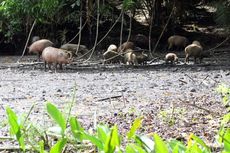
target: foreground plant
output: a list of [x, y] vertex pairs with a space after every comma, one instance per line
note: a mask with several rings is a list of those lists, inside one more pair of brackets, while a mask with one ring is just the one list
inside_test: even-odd
[[[49, 133], [43, 131], [47, 130], [37, 128], [31, 124], [25, 124], [29, 114], [26, 118], [23, 123], [13, 110], [7, 106], [6, 110], [11, 134], [15, 137], [19, 144], [21, 150], [24, 152], [28, 150], [35, 152], [46, 153], [46, 152], [55, 153], [67, 152], [67, 148], [71, 146], [72, 150], [76, 151], [80, 148], [85, 151], [88, 150], [103, 153], [111, 153], [116, 152], [120, 153], [124, 152], [131, 153], [211, 153], [212, 151], [211, 147], [206, 144], [202, 139], [192, 133], [188, 138], [187, 145], [177, 140], [168, 140], [164, 141], [159, 135], [155, 133], [146, 135], [137, 132], [142, 126], [143, 117], [136, 118], [127, 134], [123, 138], [119, 133], [117, 125], [115, 125], [110, 128], [106, 125], [98, 124], [94, 132], [90, 132], [84, 129], [76, 117], [69, 115], [73, 104], [74, 99], [73, 97], [69, 110], [69, 112], [66, 117], [56, 106], [49, 102], [46, 103], [47, 111], [51, 119], [55, 122], [55, 126], [48, 128]], [[230, 118], [230, 113], [228, 113], [223, 117], [218, 134], [219, 150], [223, 153], [230, 153], [230, 130], [229, 126]], [[229, 104], [229, 88], [221, 86], [218, 90], [224, 95], [223, 100], [224, 104]], [[53, 146], [47, 141], [52, 137], [48, 134], [55, 136], [56, 140], [53, 139], [49, 141], [55, 142]], [[32, 137], [30, 137], [32, 130], [34, 132]], [[91, 144], [87, 148], [85, 144]], [[38, 142], [36, 144], [30, 142]]]

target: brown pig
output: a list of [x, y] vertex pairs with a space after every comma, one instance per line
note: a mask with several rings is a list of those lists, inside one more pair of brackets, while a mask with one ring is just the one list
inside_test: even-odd
[[134, 51], [133, 54], [135, 54], [138, 64], [146, 65], [148, 60], [148, 54], [147, 54], [143, 51]]
[[62, 64], [68, 64], [72, 62], [72, 53], [69, 52], [65, 50], [52, 47], [48, 47], [44, 49], [42, 53], [42, 57], [44, 61], [45, 67], [45, 71], [46, 69], [46, 65], [48, 64], [49, 69], [51, 68], [51, 64], [55, 64], [55, 73], [56, 71], [58, 63], [60, 67], [61, 70], [62, 68]]
[[137, 34], [134, 39], [135, 45], [139, 47], [144, 49], [148, 49], [149, 47], [149, 38], [146, 36], [142, 34]]
[[103, 54], [104, 60], [104, 64], [107, 63], [119, 63], [121, 58], [121, 54], [120, 56], [119, 53], [117, 51], [117, 46], [113, 44], [111, 44], [108, 48], [106, 52]]
[[71, 51], [74, 56], [77, 56], [77, 51], [78, 45], [79, 47], [78, 53], [80, 53], [82, 55], [86, 54], [89, 50], [88, 49], [85, 45], [80, 45], [80, 47], [78, 44], [74, 44], [68, 43], [63, 45], [59, 48], [66, 50]]
[[50, 40], [46, 39], [40, 39], [42, 40], [38, 40], [33, 43], [28, 47], [29, 51], [29, 53], [34, 53], [38, 54], [38, 60], [39, 60], [41, 55], [43, 51], [46, 47], [53, 46], [53, 44]]
[[189, 57], [194, 57], [194, 63], [196, 63], [196, 59], [198, 58], [200, 59], [200, 63], [201, 63], [203, 56], [202, 57], [203, 53], [203, 48], [198, 41], [194, 41], [192, 44], [188, 45], [185, 49], [185, 63], [189, 63]]
[[170, 62], [172, 64], [176, 63], [177, 61], [178, 63], [178, 58], [176, 54], [174, 53], [168, 53], [167, 55], [166, 53], [165, 60], [166, 64]]
[[132, 51], [135, 47], [134, 43], [129, 41], [128, 42], [124, 42], [120, 47], [119, 45], [118, 51], [119, 53], [123, 53], [124, 52], [128, 49], [132, 49]]
[[125, 49], [124, 59], [123, 60], [124, 64], [129, 65], [138, 65], [138, 63], [137, 58], [135, 53], [134, 55], [134, 51], [131, 49], [127, 49], [126, 51]]
[[168, 50], [171, 50], [173, 48], [178, 49], [182, 49], [182, 48], [184, 49], [188, 43], [188, 39], [186, 37], [177, 35], [172, 35], [174, 36], [170, 36], [168, 39]]

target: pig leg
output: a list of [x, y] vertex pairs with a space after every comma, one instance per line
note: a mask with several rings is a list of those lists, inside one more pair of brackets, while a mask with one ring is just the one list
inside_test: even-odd
[[189, 55], [187, 54], [185, 58], [185, 63], [189, 63]]
[[47, 63], [45, 61], [44, 64], [44, 68], [46, 72], [46, 67]]
[[62, 64], [59, 64], [60, 71], [61, 70], [63, 70]]

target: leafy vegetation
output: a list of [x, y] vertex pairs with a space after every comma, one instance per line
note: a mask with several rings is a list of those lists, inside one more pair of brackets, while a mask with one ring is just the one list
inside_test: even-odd
[[[40, 36], [56, 38], [60, 37], [56, 32], [60, 33], [65, 30], [65, 37], [71, 32], [77, 33], [79, 29], [78, 27], [80, 23], [79, 15], [83, 18], [83, 23], [87, 23], [87, 30], [86, 34], [90, 32], [90, 37], [95, 32], [97, 19], [99, 23], [115, 22], [116, 18], [119, 14], [119, 8], [124, 8], [125, 14], [133, 18], [134, 17], [141, 14], [146, 20], [148, 26], [152, 27], [152, 25], [163, 27], [167, 19], [169, 18], [172, 7], [175, 7], [175, 11], [169, 25], [177, 24], [186, 24], [186, 22], [195, 22], [190, 20], [191, 15], [198, 21], [202, 16], [200, 14], [202, 10], [197, 8], [201, 6], [208, 6], [212, 5], [216, 10], [215, 17], [216, 22], [227, 27], [230, 25], [229, 18], [229, 3], [227, 0], [221, 1], [212, 0], [208, 1], [188, 1], [184, 0], [180, 1], [153, 0], [134, 0], [112, 1], [109, 0], [101, 1], [99, 6], [100, 14], [100, 18], [96, 19], [97, 13], [97, 7], [92, 0], [85, 1], [77, 0], [38, 0], [40, 1], [33, 0], [29, 1], [25, 0], [0, 0], [0, 31], [5, 37], [4, 39], [12, 40], [13, 36], [17, 34], [22, 34], [27, 36], [34, 21], [37, 21], [37, 25], [35, 28], [37, 32]], [[129, 22], [134, 22], [126, 17], [122, 23], [127, 26]], [[204, 15], [210, 10], [207, 10], [203, 12]], [[125, 28], [132, 29], [131, 27], [127, 27]], [[106, 23], [105, 27], [107, 27]]]
[[[77, 118], [73, 116], [65, 116], [56, 106], [49, 102], [46, 103], [47, 112], [56, 125], [48, 129], [49, 133], [45, 132], [45, 129], [42, 130], [32, 125], [32, 123], [28, 124], [21, 124], [23, 123], [11, 108], [7, 107], [6, 111], [8, 118], [11, 134], [15, 137], [19, 144], [20, 148], [24, 153], [27, 150], [43, 153], [48, 151], [52, 153], [62, 152], [68, 149], [75, 150], [94, 150], [103, 153], [123, 152], [132, 153], [134, 152], [139, 153], [149, 153], [153, 152], [158, 153], [166, 152], [179, 153], [185, 152], [186, 153], [210, 153], [213, 151], [211, 147], [206, 144], [202, 139], [192, 133], [190, 135], [186, 144], [177, 140], [164, 140], [156, 133], [145, 135], [138, 133], [138, 129], [140, 129], [142, 125], [143, 117], [136, 118], [126, 135], [123, 136], [119, 134], [118, 127], [115, 125], [109, 128], [108, 126], [99, 124], [94, 132], [85, 130], [81, 125]], [[230, 152], [230, 130], [228, 126], [230, 121], [230, 113], [227, 113], [223, 118], [222, 122], [221, 122], [219, 131], [217, 134], [219, 146], [218, 146], [221, 152], [226, 153]], [[222, 85], [217, 89], [223, 96], [223, 102], [229, 101], [229, 92], [230, 88]], [[51, 136], [55, 136], [55, 139], [51, 140]], [[48, 134], [49, 139], [46, 138]], [[33, 133], [32, 135], [28, 133]], [[38, 143], [31, 143], [36, 142]]]

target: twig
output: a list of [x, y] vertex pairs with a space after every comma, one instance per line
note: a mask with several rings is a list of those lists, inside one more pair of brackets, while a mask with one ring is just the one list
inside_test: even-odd
[[88, 61], [92, 56], [96, 48], [98, 39], [99, 28], [99, 24], [100, 20], [99, 22], [100, 18], [100, 9], [99, 11], [100, 7], [100, 0], [97, 0], [97, 22], [96, 26], [97, 24], [96, 29], [96, 36], [93, 48], [92, 47], [92, 51], [90, 55], [86, 61]]
[[[83, 28], [82, 25], [82, 6], [83, 8], [82, 0], [81, 0], [80, 5], [80, 25], [79, 36], [77, 49], [75, 54], [77, 55], [78, 52], [80, 47], [81, 41], [81, 37], [82, 33], [81, 32]], [[86, 22], [85, 23], [86, 25]]]
[[180, 79], [178, 80], [181, 82], [187, 84], [187, 82]]
[[185, 72], [185, 75], [189, 78], [195, 83], [195, 80], [187, 74]]
[[219, 116], [219, 114], [213, 111], [211, 111], [203, 107], [195, 105], [196, 104], [191, 104], [187, 101], [183, 100], [179, 98], [178, 99], [184, 104], [185, 103], [186, 104], [193, 107], [203, 110], [210, 114], [214, 114]]
[[154, 47], [153, 51], [152, 50], [151, 55], [153, 58], [152, 52], [154, 53], [155, 52], [158, 45], [162, 36], [163, 36], [165, 30], [168, 25], [169, 22], [173, 14], [175, 7], [175, 2], [174, 0], [174, 4], [170, 14], [166, 23], [161, 33], [155, 46]]
[[99, 101], [103, 101], [111, 99], [119, 98], [123, 96], [121, 95], [117, 96], [113, 96], [101, 99], [97, 100]]
[[32, 32], [36, 23], [36, 19], [35, 19], [29, 33], [26, 43], [24, 47], [24, 48], [23, 52], [21, 56], [17, 61], [18, 64], [24, 55], [28, 44], [28, 43]]
[[[104, 37], [101, 38], [100, 41], [98, 41], [97, 45], [99, 45], [108, 35], [112, 30], [119, 20], [121, 16], [122, 13], [120, 13], [120, 14], [116, 21], [115, 22], [107, 32], [104, 36]], [[81, 56], [76, 59], [81, 59], [82, 58], [92, 51], [92, 49], [90, 49], [90, 50]], [[85, 62], [87, 61], [86, 59]]]
[[205, 79], [206, 80], [209, 76], [208, 74], [200, 83], [199, 85], [201, 85]]
[[[6, 146], [0, 147], [0, 151], [2, 152], [3, 151], [16, 152], [14, 151], [19, 152], [21, 151], [21, 150], [20, 146], [14, 146], [10, 145], [12, 146]], [[25, 150], [29, 151], [27, 150], [31, 150], [31, 147], [27, 146], [26, 145]]]

